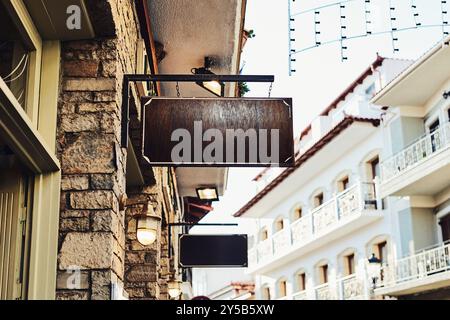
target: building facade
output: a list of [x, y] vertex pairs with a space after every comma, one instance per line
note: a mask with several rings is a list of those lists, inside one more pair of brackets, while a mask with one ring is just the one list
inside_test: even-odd
[[[245, 1], [232, 1], [225, 6], [219, 1], [199, 1], [194, 8], [184, 1], [175, 1], [168, 7], [164, 1], [98, 0], [60, 1], [7, 0], [0, 3], [0, 247], [0, 299], [169, 299], [168, 282], [184, 278], [189, 288], [189, 275], [178, 268], [176, 235], [184, 230], [169, 227], [171, 223], [189, 221], [194, 222], [210, 210], [211, 202], [197, 198], [196, 187], [214, 185], [221, 196], [226, 188], [227, 169], [180, 169], [153, 167], [142, 156], [143, 122], [141, 98], [151, 96], [212, 96], [197, 84], [138, 83], [132, 84], [129, 97], [129, 119], [122, 109], [124, 74], [191, 73], [192, 68], [202, 67], [207, 56], [217, 62], [209, 67], [216, 73], [238, 74], [242, 42]], [[137, 226], [142, 215], [149, 212], [159, 221], [155, 241], [150, 245], [143, 245], [137, 238]], [[225, 87], [225, 96], [233, 96], [238, 92], [234, 85]], [[129, 143], [124, 145], [122, 139], [125, 134]], [[205, 13], [212, 19], [203, 19]]]
[[[278, 170], [273, 174], [267, 170], [257, 177], [258, 194], [245, 205], [235, 216], [256, 219], [258, 223], [249, 252], [249, 264], [248, 272], [254, 276], [256, 299], [335, 300], [404, 298], [403, 294], [413, 292], [388, 289], [397, 286], [410, 286], [432, 275], [441, 281], [435, 288], [448, 286], [447, 280], [450, 275], [448, 249], [438, 234], [439, 210], [416, 209], [416, 204], [405, 194], [393, 193], [387, 189], [386, 167], [394, 156], [415, 138], [400, 147], [396, 141], [399, 137], [395, 123], [395, 111], [378, 107], [371, 101], [376, 93], [406, 74], [401, 72], [410, 65], [410, 61], [379, 58], [304, 130], [298, 140], [296, 164], [293, 168]], [[441, 172], [443, 183], [436, 183], [437, 193], [443, 196], [435, 203], [442, 212], [449, 197], [442, 191], [449, 186], [448, 174]], [[413, 130], [405, 120], [403, 129], [406, 134]], [[379, 267], [373, 271], [373, 264], [368, 263], [370, 257]], [[442, 119], [445, 110], [439, 107], [438, 115]], [[425, 189], [429, 191], [434, 187], [434, 182], [430, 182]], [[426, 270], [419, 274], [416, 269], [420, 265]], [[422, 286], [421, 292], [433, 287]], [[440, 295], [445, 296], [446, 289], [442, 289]], [[392, 142], [386, 132], [391, 132]], [[448, 156], [442, 165], [448, 163]]]
[[448, 94], [450, 87], [450, 73], [447, 67], [450, 51], [444, 41], [431, 50], [407, 69], [396, 79], [382, 90], [372, 101], [385, 112], [383, 160], [381, 166], [380, 195], [392, 199], [391, 206], [398, 214], [399, 233], [398, 254], [382, 269], [383, 277], [376, 290], [377, 295], [395, 296], [401, 299], [450, 299], [450, 117], [450, 103]]

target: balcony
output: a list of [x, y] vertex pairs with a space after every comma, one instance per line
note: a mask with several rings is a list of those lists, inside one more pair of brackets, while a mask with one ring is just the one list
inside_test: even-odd
[[375, 292], [378, 295], [385, 295], [396, 296], [407, 295], [450, 286], [450, 243], [444, 243], [422, 251], [410, 256], [396, 260], [393, 264], [382, 267], [382, 280]]
[[384, 161], [381, 165], [382, 174], [381, 193], [382, 198], [393, 195], [398, 196], [425, 195], [435, 195], [449, 186], [448, 178], [450, 175], [450, 123], [448, 123], [437, 130], [424, 136], [411, 145], [392, 157]]
[[315, 290], [316, 300], [335, 300], [336, 298], [335, 294], [328, 283], [315, 287]]
[[361, 300], [367, 298], [365, 287], [365, 282], [354, 274], [349, 276], [342, 278], [338, 281], [338, 285], [340, 289], [340, 296], [342, 300]]
[[301, 256], [326, 244], [350, 233], [382, 217], [381, 203], [380, 198], [376, 196], [376, 186], [372, 183], [358, 183], [333, 198], [284, 229], [258, 244], [249, 251], [249, 273], [267, 271]]
[[369, 287], [366, 274], [365, 273], [357, 275], [355, 274], [340, 278], [335, 281], [331, 281], [327, 283], [313, 287], [310, 289], [302, 290], [287, 296], [277, 298], [276, 300], [365, 300], [370, 299], [370, 294], [368, 288]]
[[316, 300], [359, 300], [366, 299], [368, 297], [364, 279], [359, 278], [354, 274], [348, 276], [338, 279], [336, 283], [336, 287], [333, 287], [328, 284], [329, 283], [318, 286], [314, 288]]
[[307, 294], [306, 290], [302, 290], [304, 291], [300, 291], [292, 295], [292, 299], [290, 300], [307, 300]]

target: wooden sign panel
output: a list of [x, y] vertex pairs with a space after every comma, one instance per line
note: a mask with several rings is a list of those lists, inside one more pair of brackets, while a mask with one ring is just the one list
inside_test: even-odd
[[221, 166], [234, 167], [291, 166], [294, 162], [294, 152], [292, 114], [292, 99], [284, 98], [144, 98], [144, 156], [152, 165], [175, 166]]
[[248, 263], [248, 244], [247, 235], [194, 235], [186, 234], [180, 236], [179, 245], [180, 255], [179, 253], [180, 265], [183, 267], [196, 267], [205, 268], [209, 267], [216, 268], [224, 268], [247, 267]]

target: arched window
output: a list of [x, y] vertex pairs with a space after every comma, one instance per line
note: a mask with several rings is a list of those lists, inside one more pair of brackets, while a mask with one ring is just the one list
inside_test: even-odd
[[266, 285], [263, 286], [261, 290], [262, 298], [264, 300], [271, 300], [271, 293], [270, 286], [266, 284]]
[[325, 284], [328, 283], [329, 279], [329, 263], [327, 260], [323, 260], [316, 264], [316, 271], [317, 281], [319, 285]]
[[324, 197], [324, 191], [321, 189], [320, 189], [313, 193], [313, 194], [311, 198], [311, 202], [312, 208], [316, 208], [320, 206], [324, 203], [325, 198]]
[[350, 187], [350, 176], [351, 172], [347, 170], [336, 176], [338, 177], [334, 180], [335, 190], [338, 192], [336, 193], [340, 193], [346, 190]]
[[299, 270], [294, 276], [295, 284], [297, 292], [305, 291], [306, 289], [306, 274], [305, 270]]
[[367, 249], [367, 257], [370, 257], [374, 253], [376, 257], [381, 260], [382, 264], [384, 264], [388, 263], [389, 249], [389, 240], [387, 235], [381, 235], [374, 238], [368, 243], [366, 247]]
[[363, 176], [364, 176], [362, 180], [366, 180], [362, 182], [365, 182], [372, 183], [376, 177], [381, 178], [380, 160], [379, 156], [380, 150], [375, 150], [371, 152], [365, 157], [364, 158], [362, 162], [363, 172]]
[[284, 219], [281, 215], [281, 217], [278, 217], [274, 222], [274, 233], [278, 232], [284, 229]]
[[291, 221], [293, 222], [298, 220], [303, 217], [304, 212], [303, 211], [303, 207], [299, 204], [297, 204], [291, 211]]
[[350, 248], [342, 252], [339, 256], [339, 261], [340, 267], [342, 274], [342, 276], [349, 276], [355, 274], [356, 270], [356, 250], [352, 248]]
[[277, 282], [278, 296], [280, 298], [286, 297], [287, 295], [287, 281], [284, 277]]
[[259, 238], [260, 241], [263, 241], [268, 239], [268, 232], [267, 227], [263, 227], [260, 231]]

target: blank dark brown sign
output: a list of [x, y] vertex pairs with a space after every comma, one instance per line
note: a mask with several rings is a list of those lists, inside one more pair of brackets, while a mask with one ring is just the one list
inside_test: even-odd
[[247, 235], [181, 235], [179, 240], [180, 260], [180, 265], [183, 267], [212, 267], [216, 268], [237, 267], [247, 267], [248, 263], [248, 245]]
[[[268, 166], [293, 166], [294, 156], [292, 113], [292, 99], [288, 98], [156, 98], [144, 98], [144, 155], [151, 164], [169, 166], [173, 165], [182, 166], [219, 166], [242, 167], [253, 166], [257, 167]], [[209, 162], [195, 158], [194, 141], [194, 129], [194, 123], [201, 121], [203, 132], [209, 129], [218, 129], [224, 137], [223, 146], [223, 161]], [[257, 147], [258, 151], [250, 154], [249, 143], [246, 143], [245, 152], [245, 161], [239, 161], [236, 140], [234, 150], [231, 156], [226, 147], [229, 142], [226, 138], [226, 130], [239, 130], [246, 132], [249, 128], [257, 131], [257, 141], [252, 147]], [[172, 150], [180, 141], [171, 141], [172, 135], [175, 129], [185, 129], [193, 136], [191, 155], [188, 161], [174, 163], [172, 156]], [[278, 159], [277, 163], [264, 161], [267, 157], [260, 157], [260, 146], [263, 145], [262, 133], [266, 132], [267, 147], [266, 155], [271, 155], [272, 149], [270, 132], [275, 129], [279, 130], [278, 153]], [[212, 141], [200, 141], [203, 151]], [[251, 154], [257, 154], [257, 160], [252, 162]]]

